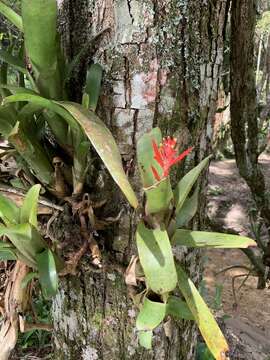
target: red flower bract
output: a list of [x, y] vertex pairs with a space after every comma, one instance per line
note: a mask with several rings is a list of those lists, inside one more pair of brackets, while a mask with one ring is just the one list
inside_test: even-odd
[[177, 152], [175, 148], [176, 147], [177, 139], [169, 137], [164, 138], [162, 143], [159, 147], [153, 139], [152, 143], [154, 155], [154, 159], [156, 160], [163, 170], [162, 177], [159, 176], [158, 172], [155, 167], [151, 166], [151, 169], [155, 179], [159, 181], [163, 178], [168, 176], [171, 167], [175, 164], [179, 162], [190, 153], [193, 148], [192, 146], [179, 155], [177, 157]]

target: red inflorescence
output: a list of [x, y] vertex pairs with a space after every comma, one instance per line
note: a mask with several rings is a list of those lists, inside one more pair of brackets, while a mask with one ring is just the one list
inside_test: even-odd
[[177, 156], [177, 152], [175, 148], [176, 147], [177, 139], [169, 137], [164, 138], [162, 143], [159, 147], [153, 139], [152, 143], [154, 154], [154, 158], [162, 168], [163, 172], [161, 178], [155, 167], [151, 166], [151, 169], [156, 180], [159, 181], [163, 178], [168, 176], [171, 167], [175, 164], [179, 162], [185, 157], [192, 151], [193, 147], [189, 148], [179, 155]]

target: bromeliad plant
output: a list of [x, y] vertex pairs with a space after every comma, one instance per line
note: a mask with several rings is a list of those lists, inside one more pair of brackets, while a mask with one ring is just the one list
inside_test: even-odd
[[[155, 128], [149, 133], [142, 136], [139, 140], [137, 146], [137, 157], [146, 201], [142, 219], [138, 225], [136, 233], [136, 239], [140, 264], [130, 267], [140, 279], [144, 275], [146, 288], [142, 293], [133, 297], [140, 309], [136, 323], [140, 344], [146, 348], [151, 348], [153, 330], [163, 322], [167, 316], [196, 321], [202, 335], [211, 352], [216, 359], [225, 360], [228, 346], [213, 316], [192, 281], [188, 276], [180, 263], [175, 258], [173, 249], [180, 247], [199, 248], [203, 247], [216, 248], [243, 248], [257, 245], [252, 239], [246, 237], [224, 234], [183, 229], [190, 221], [196, 213], [198, 205], [199, 187], [195, 187], [191, 195], [190, 194], [199, 176], [208, 164], [210, 157], [206, 158], [182, 178], [174, 190], [172, 189], [169, 176], [170, 168], [181, 160], [191, 152], [192, 148], [188, 149], [181, 154], [177, 156], [176, 145], [176, 139], [170, 138], [162, 139], [160, 128]], [[131, 284], [135, 285], [137, 280], [132, 279]]]

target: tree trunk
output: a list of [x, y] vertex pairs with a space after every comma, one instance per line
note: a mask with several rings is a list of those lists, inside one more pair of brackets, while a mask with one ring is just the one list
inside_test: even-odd
[[[154, 126], [160, 126], [164, 135], [176, 135], [181, 150], [191, 145], [195, 146], [194, 157], [186, 169], [200, 160], [208, 151], [208, 141], [211, 136], [211, 123], [216, 110], [216, 101], [219, 76], [223, 59], [223, 37], [229, 1], [221, 0], [206, 1], [186, 0], [116, 0], [58, 0], [60, 12], [60, 27], [67, 56], [74, 57], [84, 45], [86, 50], [72, 78], [73, 98], [79, 100], [86, 67], [93, 59], [104, 66], [103, 90], [98, 109], [99, 114], [113, 132], [120, 148], [123, 161], [135, 190], [141, 196], [138, 172], [136, 166], [136, 143], [138, 138]], [[119, 223], [109, 232], [100, 235], [104, 242], [103, 268], [99, 270], [92, 268], [86, 255], [81, 264], [77, 276], [70, 276], [62, 279], [60, 290], [53, 304], [53, 315], [55, 330], [55, 359], [102, 359], [106, 360], [121, 359], [193, 359], [197, 333], [192, 322], [178, 322], [173, 324], [171, 337], [167, 339], [162, 326], [155, 332], [153, 350], [147, 351], [139, 347], [135, 329], [136, 310], [129, 298], [121, 269], [127, 265], [131, 255], [135, 253], [134, 242], [134, 231], [136, 227], [136, 214], [129, 208], [120, 192], [100, 166], [96, 183], [96, 192], [109, 199], [107, 209], [111, 217], [124, 209]], [[197, 282], [200, 277], [198, 252], [187, 251], [181, 255], [186, 267]], [[174, 183], [185, 169], [181, 168], [172, 175]], [[202, 226], [203, 216], [203, 210], [195, 223], [197, 227]], [[64, 219], [58, 232], [65, 228]], [[68, 219], [66, 233], [70, 227]]]
[[263, 289], [266, 285], [266, 281], [269, 277], [270, 257], [270, 203], [268, 193], [264, 176], [258, 161], [259, 151], [259, 139], [258, 114], [256, 92], [254, 56], [254, 36], [256, 21], [256, 0], [240, 0], [232, 3], [231, 32], [231, 69], [230, 73], [231, 101], [231, 134], [234, 147], [237, 166], [240, 174], [246, 182], [250, 189], [259, 214], [263, 221], [269, 235], [267, 245], [258, 239], [258, 244], [264, 254], [262, 263], [251, 248], [244, 251], [255, 267], [257, 271], [259, 279], [258, 287]]

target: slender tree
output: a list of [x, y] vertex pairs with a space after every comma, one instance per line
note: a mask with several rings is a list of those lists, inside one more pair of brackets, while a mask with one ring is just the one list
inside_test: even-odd
[[[254, 38], [256, 19], [256, 1], [241, 0], [232, 2], [231, 33], [231, 75], [230, 79], [231, 97], [231, 133], [234, 146], [236, 161], [240, 174], [244, 179], [249, 187], [258, 210], [269, 233], [270, 225], [270, 204], [264, 177], [259, 162], [258, 164], [259, 148], [258, 108], [257, 105], [256, 92], [254, 54]], [[270, 266], [270, 240], [268, 244], [258, 243], [264, 253], [264, 265], [251, 249], [244, 250], [257, 270], [260, 281], [258, 286], [261, 288], [265, 287], [266, 273], [267, 268], [263, 265]]]

